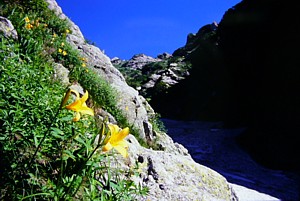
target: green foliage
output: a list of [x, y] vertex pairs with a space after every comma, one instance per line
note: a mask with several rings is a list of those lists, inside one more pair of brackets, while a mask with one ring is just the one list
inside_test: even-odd
[[168, 69], [169, 65], [168, 66], [168, 62], [167, 60], [163, 60], [165, 61], [154, 62], [147, 64], [143, 67], [142, 72], [144, 74], [150, 75], [157, 72], [159, 70], [164, 70]]
[[124, 76], [126, 80], [127, 84], [134, 88], [138, 88], [139, 87], [144, 83], [145, 83], [148, 77], [148, 75], [143, 74], [141, 70], [133, 69], [129, 67], [125, 67], [116, 65], [115, 66]]
[[22, 8], [23, 12], [31, 11], [38, 12], [42, 12], [46, 10], [47, 10], [47, 3], [43, 0], [13, 0], [15, 1], [7, 0], [2, 0], [0, 3], [2, 4], [6, 4], [12, 7]]
[[88, 44], [95, 46], [97, 46], [97, 44], [93, 41], [86, 38], [85, 37], [85, 42]]
[[155, 114], [151, 119], [150, 117], [150, 121], [153, 126], [153, 130], [163, 132], [167, 132], [167, 129], [164, 124], [161, 120], [160, 117], [161, 119], [161, 115], [159, 113], [155, 113]]
[[114, 110], [118, 110], [116, 106], [117, 102], [116, 98], [117, 96], [117, 92], [103, 79], [97, 74], [93, 71], [83, 67], [77, 67], [73, 72], [73, 74], [71, 74], [71, 77], [76, 80], [79, 80], [81, 84], [85, 89], [89, 91], [95, 102], [99, 106], [109, 112], [114, 113]]
[[[191, 62], [187, 61], [182, 57], [171, 57], [161, 61], [148, 63], [141, 68], [143, 69], [132, 69], [131, 67], [123, 66], [127, 63], [116, 64], [115, 67], [123, 74], [125, 78], [127, 83], [132, 87], [137, 89], [146, 83], [151, 79], [151, 75], [156, 74], [162, 74], [160, 73], [166, 71], [172, 67], [170, 67], [172, 63], [176, 63], [176, 70], [174, 67], [172, 70], [177, 76], [181, 77], [185, 77], [187, 73], [192, 67]], [[147, 100], [151, 100], [152, 95], [158, 95], [162, 93], [167, 93], [170, 86], [165, 83], [161, 81], [158, 81], [153, 88], [151, 88], [145, 91], [145, 90], [140, 91], [141, 95], [144, 96]]]
[[[119, 113], [119, 119], [124, 118], [116, 106], [115, 94], [110, 86], [100, 78], [82, 66], [84, 61], [65, 39], [69, 29], [68, 24], [65, 20], [60, 19], [51, 11], [47, 9], [47, 4], [41, 0], [20, 1], [1, 1], [1, 15], [9, 17], [18, 33], [18, 42], [0, 36], [0, 94], [0, 162], [1, 166], [0, 175], [0, 200], [135, 200], [135, 195], [145, 195], [147, 190], [135, 184], [129, 177], [133, 172], [125, 172], [119, 168], [113, 168], [108, 161], [114, 156], [100, 151], [103, 145], [102, 136], [109, 134], [104, 121], [100, 125], [90, 116], [83, 116], [79, 122], [71, 122], [74, 115], [72, 111], [68, 111], [61, 107], [61, 101], [66, 91], [66, 87], [53, 79], [52, 59], [70, 68], [73, 80], [79, 81], [92, 95], [93, 101], [113, 113]], [[100, 140], [96, 141], [98, 135]]]
[[120, 108], [117, 107], [117, 97], [121, 97], [115, 89], [111, 87], [111, 85], [103, 79], [97, 74], [95, 72], [84, 67], [78, 67], [72, 72], [74, 74], [70, 76], [74, 78], [72, 79], [79, 80], [84, 89], [88, 90], [93, 98], [94, 103], [99, 107], [104, 109], [108, 112], [114, 116], [118, 123], [122, 127], [129, 127], [131, 132], [137, 139], [141, 145], [147, 147], [145, 140], [141, 139], [138, 129], [128, 122], [127, 118], [123, 114]]

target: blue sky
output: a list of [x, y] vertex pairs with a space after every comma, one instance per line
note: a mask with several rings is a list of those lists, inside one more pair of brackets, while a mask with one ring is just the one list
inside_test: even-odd
[[62, 8], [63, 12], [76, 24], [78, 25], [85, 38], [93, 42], [111, 58], [116, 57], [127, 60], [136, 54], [142, 53], [154, 57], [165, 52], [172, 54], [176, 49], [185, 45], [188, 33], [196, 33], [201, 27], [214, 21], [219, 23], [225, 11], [232, 7], [242, 0], [151, 0], [121, 0], [117, 1], [111, 0], [57, 0], [58, 5]]

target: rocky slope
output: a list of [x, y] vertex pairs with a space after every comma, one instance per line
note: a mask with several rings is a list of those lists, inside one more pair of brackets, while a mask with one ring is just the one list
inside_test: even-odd
[[[232, 189], [224, 177], [210, 168], [201, 165], [195, 162], [187, 151], [182, 145], [175, 143], [166, 133], [154, 131], [149, 119], [155, 112], [143, 97], [139, 95], [138, 91], [127, 85], [123, 76], [111, 63], [109, 58], [98, 48], [85, 42], [84, 38], [80, 30], [68, 17], [64, 15], [61, 9], [55, 0], [47, 0], [50, 9], [54, 10], [59, 17], [68, 20], [71, 24], [71, 33], [67, 37], [68, 42], [75, 48], [79, 50], [83, 57], [87, 58], [87, 65], [89, 69], [100, 75], [118, 91], [119, 99], [118, 107], [123, 111], [129, 122], [139, 129], [140, 137], [146, 141], [149, 145], [154, 145], [160, 150], [147, 149], [141, 146], [134, 137], [130, 135], [127, 140], [130, 142], [129, 153], [129, 159], [119, 159], [114, 162], [119, 163], [124, 168], [132, 168], [132, 164], [139, 164], [140, 175], [132, 175], [132, 179], [143, 186], [149, 187], [150, 191], [148, 196], [138, 200], [191, 200], [195, 199], [216, 200], [237, 200]], [[56, 76], [61, 79], [68, 84], [68, 70], [60, 64], [55, 64]], [[77, 84], [72, 86], [82, 91], [85, 90]], [[108, 120], [112, 121], [114, 118], [112, 117]], [[99, 116], [104, 115], [99, 112]], [[9, 22], [6, 18], [5, 22]]]

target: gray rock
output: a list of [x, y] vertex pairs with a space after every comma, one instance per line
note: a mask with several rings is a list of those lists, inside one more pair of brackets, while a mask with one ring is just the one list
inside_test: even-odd
[[[139, 175], [133, 175], [132, 178], [136, 183], [149, 188], [149, 196], [139, 198], [138, 200], [144, 201], [149, 200], [153, 201], [172, 200], [180, 201], [195, 200], [214, 200], [216, 201], [237, 200], [231, 188], [223, 176], [211, 169], [196, 163], [194, 161], [188, 153], [184, 155], [177, 151], [157, 151], [145, 148], [140, 146], [134, 136], [130, 135], [126, 138], [130, 142], [129, 151], [129, 164], [134, 164], [138, 163], [138, 169]], [[124, 162], [120, 162], [121, 158], [118, 159], [120, 165], [125, 164]]]
[[146, 64], [154, 62], [161, 61], [161, 59], [156, 59], [152, 57], [148, 56], [144, 54], [137, 54], [135, 55], [129, 60], [122, 65], [128, 67], [129, 67], [133, 69], [142, 69]]
[[172, 56], [172, 55], [166, 52], [163, 53], [158, 55], [157, 58], [162, 60], [171, 58]]
[[54, 63], [54, 79], [59, 81], [65, 85], [68, 85], [69, 83], [69, 70], [63, 66], [64, 65], [58, 63]]
[[7, 19], [7, 18], [0, 16], [0, 33], [1, 33], [7, 38], [11, 38], [17, 40], [18, 38], [17, 32], [16, 31], [10, 20]]
[[115, 57], [111, 59], [111, 63], [114, 65], [118, 65], [122, 63], [122, 60], [120, 58], [116, 57]]

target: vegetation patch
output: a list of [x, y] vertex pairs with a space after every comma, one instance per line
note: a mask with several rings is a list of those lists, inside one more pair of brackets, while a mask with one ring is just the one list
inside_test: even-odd
[[[147, 194], [147, 189], [134, 183], [129, 177], [136, 173], [132, 170], [123, 170], [116, 166], [112, 166], [109, 161], [119, 152], [126, 158], [127, 143], [123, 140], [130, 130], [124, 125], [113, 125], [106, 121], [99, 122], [94, 116], [91, 106], [98, 104], [114, 115], [120, 113], [118, 119], [123, 119], [122, 115], [115, 105], [114, 92], [110, 86], [87, 69], [85, 59], [67, 43], [66, 36], [70, 31], [68, 22], [58, 18], [47, 6], [43, 0], [20, 1], [1, 1], [0, 15], [9, 19], [13, 24], [18, 34], [18, 40], [13, 40], [0, 36], [0, 95], [0, 140], [1, 168], [0, 172], [1, 200], [135, 200], [137, 195], [143, 195]], [[86, 90], [83, 96], [63, 85], [53, 79], [53, 61], [68, 67], [71, 72], [71, 81], [80, 83]]]

